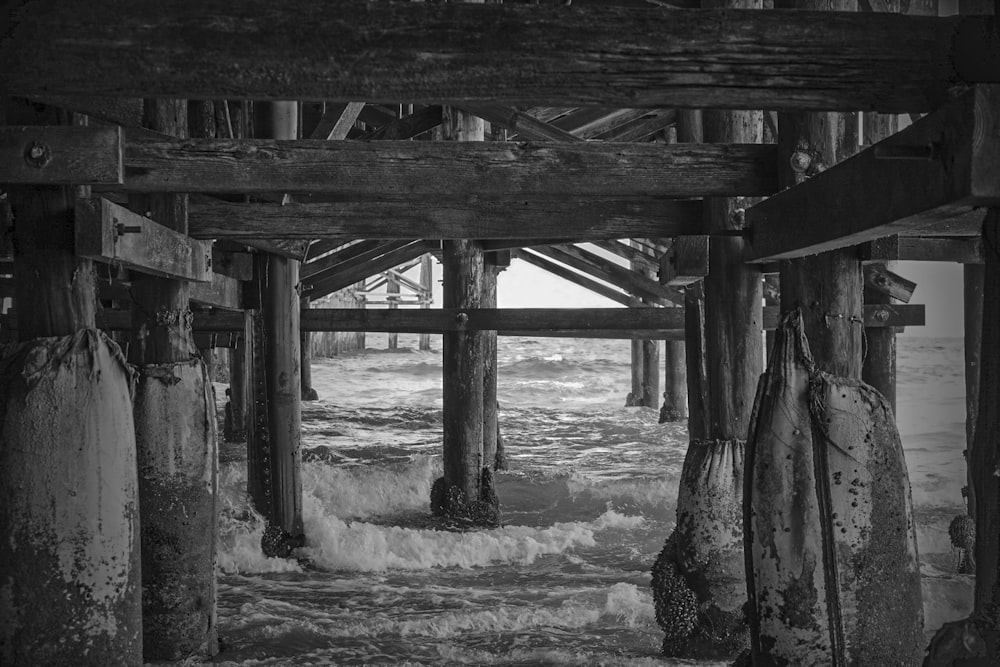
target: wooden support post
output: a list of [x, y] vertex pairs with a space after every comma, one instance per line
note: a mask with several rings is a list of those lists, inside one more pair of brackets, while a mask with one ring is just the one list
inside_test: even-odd
[[967, 476], [966, 497], [969, 517], [976, 517], [977, 511], [976, 486], [973, 482], [972, 462], [970, 457], [975, 441], [976, 425], [979, 418], [980, 380], [982, 357], [985, 266], [968, 264], [963, 267], [965, 377], [966, 399], [966, 428], [967, 442], [965, 455], [967, 460]]
[[641, 341], [643, 358], [642, 367], [643, 372], [642, 379], [642, 403], [643, 407], [658, 408], [660, 382], [659, 373], [659, 349], [658, 340], [644, 339]]
[[[400, 291], [400, 286], [399, 281], [395, 278], [391, 269], [386, 274], [386, 288], [388, 307], [391, 310], [398, 309], [398, 302]], [[398, 349], [398, 334], [394, 333], [388, 333], [388, 350], [394, 350]]]
[[[421, 309], [426, 309], [430, 307], [430, 301], [432, 297], [433, 289], [433, 258], [430, 254], [426, 254], [421, 257], [420, 264], [420, 284], [422, 288], [421, 299]], [[419, 340], [419, 349], [422, 351], [430, 351], [430, 334], [421, 334]]]
[[[300, 378], [301, 400], [306, 401], [314, 401], [319, 399], [318, 395], [315, 389], [312, 385], [311, 368], [312, 354], [312, 332], [301, 331], [300, 350]], [[301, 298], [301, 309], [308, 310], [311, 306], [311, 300], [307, 297]]]
[[[15, 665], [67, 664], [93, 666], [112, 664], [136, 666], [143, 664], [138, 509], [134, 427], [131, 402], [131, 375], [117, 346], [95, 329], [96, 295], [92, 262], [73, 255], [73, 189], [53, 186], [9, 186], [7, 198], [16, 227], [13, 270], [17, 279], [18, 343], [0, 346], [0, 521], [0, 562], [4, 573], [0, 588], [4, 611], [0, 615], [0, 663]], [[10, 103], [6, 121], [38, 125], [65, 122], [54, 110]]]
[[[858, 382], [862, 374], [863, 282], [857, 248], [843, 247], [825, 253], [780, 262], [780, 304], [784, 314], [757, 403], [747, 451], [744, 510], [752, 663], [757, 664], [918, 664], [922, 660], [922, 605], [912, 505], [902, 448], [890, 406], [868, 385]], [[820, 179], [859, 149], [857, 116], [853, 113], [778, 114], [779, 181], [791, 191], [808, 186], [807, 178]], [[782, 0], [781, 9], [857, 11], [855, 0]], [[801, 228], [819, 226], [807, 212], [789, 212]], [[859, 207], [876, 205], [858, 193], [853, 201]], [[778, 611], [795, 607], [794, 616]]]
[[[863, 361], [862, 378], [865, 382], [876, 388], [887, 399], [895, 415], [896, 407], [896, 333], [894, 328], [865, 328], [864, 333], [867, 344]], [[897, 128], [896, 116], [865, 112], [862, 118], [862, 139], [865, 144], [873, 144], [895, 133]], [[891, 296], [865, 286], [863, 290], [865, 304], [891, 304], [896, 301]], [[882, 267], [889, 268], [889, 264], [881, 264]]]
[[[269, 253], [261, 257], [257, 277], [260, 282], [262, 343], [254, 336], [255, 354], [263, 357], [263, 369], [259, 360], [254, 365], [255, 376], [262, 371], [266, 376], [263, 414], [255, 415], [258, 422], [266, 413], [266, 439], [255, 434], [250, 443], [254, 451], [251, 455], [260, 465], [254, 471], [262, 479], [250, 480], [251, 488], [265, 491], [252, 496], [258, 509], [268, 522], [262, 542], [263, 551], [270, 556], [286, 556], [303, 543], [302, 495], [300, 465], [301, 390], [299, 261]], [[259, 102], [255, 107], [255, 118], [261, 131], [277, 139], [295, 139], [297, 134], [297, 106], [295, 102]], [[256, 403], [261, 397], [255, 394], [255, 410], [259, 408]], [[259, 385], [261, 378], [255, 377], [254, 383]]]
[[[244, 335], [236, 347], [232, 349], [229, 358], [229, 388], [227, 392], [228, 400], [225, 413], [224, 430], [224, 437], [227, 442], [244, 442], [247, 437], [247, 398], [248, 394], [247, 353], [246, 339]], [[244, 312], [243, 317], [248, 317]]]
[[[626, 407], [635, 407], [643, 405], [644, 389], [643, 390], [644, 372], [644, 359], [642, 341], [638, 339], [632, 339], [630, 342], [630, 352], [631, 390], [626, 398], [625, 403]], [[640, 301], [633, 297], [630, 301], [630, 307], [638, 307]]]
[[[1000, 460], [997, 435], [1000, 431], [1000, 410], [984, 409], [978, 412], [973, 446], [969, 454], [976, 509], [976, 542], [975, 547], [976, 567], [975, 613], [987, 612], [987, 605], [1000, 603], [1000, 571], [1000, 478], [995, 474]], [[984, 406], [996, 406], [1000, 400], [1000, 284], [1000, 208], [991, 208], [983, 224], [985, 271], [983, 284], [982, 336], [980, 349], [986, 353], [982, 355], [979, 376], [979, 405]]]
[[[483, 341], [483, 369], [484, 383], [483, 406], [483, 466], [495, 470], [506, 469], [505, 457], [501, 443], [498, 419], [498, 401], [497, 380], [498, 376], [497, 357], [497, 332], [493, 330], [482, 331]], [[485, 308], [495, 308], [497, 304], [497, 279], [500, 268], [487, 260], [484, 266], [480, 307]]]
[[[499, 503], [494, 490], [492, 472], [483, 459], [484, 386], [483, 334], [479, 331], [445, 332], [442, 345], [443, 367], [444, 474], [431, 489], [431, 507], [435, 514], [465, 518], [478, 525], [497, 525], [499, 521]], [[484, 259], [482, 246], [475, 240], [462, 239], [443, 242], [443, 304], [445, 308], [476, 308], [482, 303]], [[441, 131], [444, 140], [472, 142], [485, 140], [485, 129], [482, 119], [445, 106]]]
[[[184, 659], [193, 655], [209, 658], [218, 652], [216, 619], [217, 443], [215, 409], [209, 365], [198, 353], [192, 334], [188, 282], [134, 273], [132, 284], [132, 331], [128, 358], [140, 371], [134, 401], [141, 511], [144, 657], [147, 661]], [[130, 196], [129, 205], [135, 211], [182, 235], [187, 231], [187, 195], [158, 194]], [[144, 105], [144, 124], [151, 129], [183, 138], [187, 133], [187, 103], [180, 100], [147, 100]]]
[[663, 395], [664, 403], [660, 410], [659, 423], [678, 422], [687, 418], [686, 342], [682, 340], [666, 340], [664, 351], [664, 390]]

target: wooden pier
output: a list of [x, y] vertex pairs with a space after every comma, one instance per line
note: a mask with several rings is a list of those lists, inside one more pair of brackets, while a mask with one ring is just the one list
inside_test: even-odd
[[[895, 331], [924, 324], [924, 306], [909, 303], [915, 284], [896, 273], [898, 260], [958, 262], [965, 266], [970, 515], [975, 524], [976, 617], [942, 632], [977, 632], [991, 652], [1000, 640], [997, 446], [999, 377], [1000, 35], [989, 4], [952, 17], [946, 1], [646, 0], [459, 3], [221, 0], [50, 2], [20, 0], [9, 7], [0, 43], [0, 528], [0, 559], [11, 576], [0, 582], [0, 664], [129, 664], [215, 655], [217, 444], [208, 350], [230, 347], [231, 384], [226, 436], [248, 441], [248, 492], [267, 525], [262, 550], [286, 557], [310, 539], [303, 526], [299, 450], [302, 400], [311, 398], [309, 333], [376, 332], [443, 334], [444, 471], [432, 490], [428, 509], [462, 525], [497, 526], [501, 515], [492, 476], [503, 467], [497, 420], [497, 335], [633, 339], [633, 405], [657, 408], [663, 386], [663, 420], [688, 419], [689, 442], [674, 531], [653, 568], [654, 592], [666, 655], [732, 657], [748, 645], [747, 664], [854, 664], [866, 658], [860, 615], [892, 612], [893, 627], [877, 626], [907, 665], [920, 656], [919, 573], [905, 557], [881, 574], [900, 585], [892, 610], [868, 608], [877, 574], [842, 554], [890, 553], [862, 528], [838, 536], [827, 523], [837, 499], [823, 427], [793, 441], [800, 467], [781, 469], [774, 440], [786, 425], [764, 408], [795, 394], [782, 372], [859, 392], [876, 408], [895, 406]], [[511, 262], [529, 264], [608, 299], [609, 308], [497, 308], [498, 276]], [[904, 534], [910, 514], [906, 477], [871, 477], [869, 496], [901, 502], [893, 515], [876, 508], [855, 522]], [[766, 513], [790, 487], [816, 495], [772, 538], [773, 553], [760, 548]], [[388, 308], [326, 308], [317, 301], [367, 280]], [[808, 528], [822, 547], [810, 563], [774, 559]], [[807, 627], [769, 616], [777, 597], [791, 604], [811, 600]], [[429, 308], [432, 257], [443, 263], [443, 304]], [[996, 654], [958, 655], [945, 638], [931, 646], [938, 659], [1000, 659]], [[878, 422], [876, 447], [898, 447], [894, 424]], [[773, 332], [776, 353], [765, 370], [764, 332]], [[66, 545], [82, 555], [67, 570]]]

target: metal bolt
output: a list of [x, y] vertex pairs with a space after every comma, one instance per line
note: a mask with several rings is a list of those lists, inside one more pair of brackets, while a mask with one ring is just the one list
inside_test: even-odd
[[875, 312], [874, 317], [879, 321], [883, 322], [889, 320], [890, 312], [886, 309], [880, 309]]
[[36, 168], [44, 168], [51, 160], [51, 150], [45, 143], [38, 141], [32, 141], [26, 148], [23, 156], [26, 163], [30, 166]]
[[797, 173], [806, 173], [812, 162], [812, 157], [807, 153], [803, 151], [795, 151], [790, 158], [790, 165], [793, 171]]
[[457, 324], [461, 326], [465, 326], [469, 320], [467, 313], [461, 312], [457, 314], [456, 319]]

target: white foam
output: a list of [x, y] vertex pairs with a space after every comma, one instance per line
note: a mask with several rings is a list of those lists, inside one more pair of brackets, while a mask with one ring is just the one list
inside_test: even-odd
[[436, 456], [420, 456], [408, 464], [398, 465], [339, 467], [317, 462], [302, 464], [303, 495], [316, 501], [328, 513], [345, 520], [379, 516], [417, 509], [429, 510], [430, 489], [433, 479], [441, 474], [441, 459]]
[[586, 493], [597, 498], [612, 500], [619, 499], [629, 500], [648, 506], [666, 505], [675, 507], [677, 498], [679, 485], [678, 479], [670, 478], [603, 480], [590, 478], [578, 473], [573, 473], [567, 480], [568, 490], [573, 497]]
[[497, 529], [463, 533], [376, 525], [358, 521], [348, 522], [330, 514], [313, 498], [307, 498], [305, 504], [306, 532], [309, 542], [301, 553], [324, 569], [376, 572], [396, 569], [405, 570], [419, 570], [440, 567], [474, 568], [497, 564], [531, 565], [539, 556], [562, 553], [575, 547], [595, 546], [595, 532], [615, 528], [632, 528], [644, 522], [643, 517], [631, 517], [609, 510], [592, 522], [557, 523], [549, 527], [508, 526]]

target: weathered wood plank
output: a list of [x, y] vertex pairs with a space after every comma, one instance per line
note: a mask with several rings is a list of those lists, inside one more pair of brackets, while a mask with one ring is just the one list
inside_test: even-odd
[[190, 234], [196, 238], [299, 238], [388, 239], [405, 238], [552, 239], [597, 240], [601, 239], [696, 234], [702, 232], [701, 201], [658, 198], [609, 198], [583, 197], [538, 199], [532, 198], [490, 198], [472, 197], [462, 200], [451, 198], [413, 199], [403, 194], [401, 200], [303, 204], [246, 204], [203, 199], [191, 202]]
[[538, 247], [533, 250], [537, 253], [612, 284], [636, 296], [649, 299], [657, 303], [666, 300], [673, 302], [680, 301], [676, 293], [669, 288], [662, 286], [656, 281], [642, 276], [615, 262], [572, 245], [557, 247]]
[[629, 295], [602, 283], [591, 279], [564, 266], [551, 261], [531, 252], [519, 251], [514, 251], [515, 257], [546, 271], [552, 274], [611, 300], [624, 306], [628, 305], [631, 299]]
[[359, 137], [359, 140], [401, 140], [410, 139], [441, 125], [442, 121], [442, 107], [434, 105], [426, 107], [407, 116], [389, 122], [375, 130], [370, 131]]
[[353, 126], [365, 103], [355, 102], [349, 102], [345, 104], [335, 104], [330, 106], [310, 134], [310, 139], [321, 140], [345, 140], [349, 131]]
[[916, 283], [906, 279], [887, 269], [884, 264], [868, 264], [863, 267], [863, 277], [866, 290], [870, 290], [888, 297], [899, 300], [904, 303], [908, 303], [916, 287]]
[[339, 271], [325, 278], [314, 280], [311, 289], [303, 289], [303, 294], [314, 300], [355, 283], [377, 273], [386, 270], [417, 257], [437, 247], [431, 243], [423, 241], [413, 241], [384, 254], [373, 260], [351, 270]]
[[104, 262], [114, 262], [151, 275], [201, 282], [211, 281], [211, 243], [192, 239], [102, 198], [78, 199], [75, 206], [76, 222], [76, 255]]
[[643, 141], [660, 131], [665, 129], [676, 122], [676, 111], [672, 109], [654, 109], [646, 111], [642, 116], [602, 132], [593, 137], [593, 139], [611, 142], [632, 142]]
[[981, 238], [970, 237], [956, 238], [937, 238], [899, 237], [898, 257], [900, 260], [923, 261], [939, 261], [956, 262], [966, 264], [983, 264], [983, 250]]
[[114, 185], [123, 183], [123, 140], [121, 128], [114, 127], [43, 126], [12, 126], [0, 128], [0, 183], [67, 185]]
[[657, 258], [640, 249], [617, 240], [600, 240], [592, 242], [596, 247], [618, 256], [631, 262], [633, 270], [640, 269], [657, 271], [659, 267]]
[[702, 279], [709, 274], [709, 237], [705, 235], [686, 235], [677, 237], [670, 249], [660, 259], [660, 267], [659, 279], [661, 284], [673, 286], [687, 285]]
[[483, 104], [472, 104], [466, 103], [461, 105], [462, 109], [494, 124], [498, 125], [518, 134], [519, 138], [526, 139], [547, 141], [580, 142], [585, 140], [555, 126], [541, 121], [514, 108]]
[[464, 142], [350, 141], [227, 139], [154, 140], [125, 133], [125, 191], [158, 192], [170, 190], [219, 193], [324, 192], [350, 197], [389, 198], [406, 193], [410, 199], [421, 193], [433, 200], [460, 192], [476, 193], [480, 197], [650, 196], [767, 195], [776, 191], [775, 148], [763, 145], [615, 144], [600, 142], [564, 143]]
[[192, 302], [205, 306], [230, 310], [239, 310], [243, 309], [242, 294], [242, 282], [222, 274], [212, 273], [210, 281], [205, 283], [191, 283], [189, 295]]
[[352, 0], [291, 0], [278, 6], [261, 0], [245, 0], [236, 5], [222, 0], [118, 2], [105, 0], [90, 3], [85, 16], [66, 11], [66, 2], [26, 3], [11, 11], [10, 27], [0, 45], [0, 86], [10, 94], [150, 95], [195, 98], [242, 98], [440, 102], [488, 101], [514, 105], [534, 104], [811, 109], [871, 109], [887, 112], [927, 111], [943, 100], [949, 84], [996, 75], [978, 63], [988, 59], [992, 33], [982, 17], [940, 18], [869, 14], [700, 10], [664, 13], [661, 8], [585, 7], [403, 3], [358, 4]]
[[[357, 331], [415, 333], [441, 333], [446, 331], [498, 330], [510, 335], [534, 335], [538, 332], [553, 331], [586, 331], [590, 330], [644, 332], [639, 338], [658, 337], [660, 331], [681, 331], [684, 327], [684, 308], [601, 308], [567, 309], [524, 308], [504, 309], [332, 309], [313, 308], [300, 311], [302, 331], [311, 332], [336, 331]], [[880, 305], [864, 307], [864, 327], [923, 326], [925, 319], [924, 305]], [[193, 328], [198, 331], [217, 332], [243, 331], [242, 313], [222, 311], [203, 311], [194, 313]], [[103, 310], [98, 313], [98, 327], [112, 330], [129, 328], [129, 312], [122, 310]], [[779, 316], [779, 307], [766, 307], [763, 312], [764, 329], [774, 329]]]
[[248, 281], [253, 279], [253, 258], [249, 252], [243, 252], [222, 250], [213, 244], [211, 267], [213, 272], [241, 281]]
[[398, 249], [412, 242], [412, 239], [391, 241], [365, 240], [333, 253], [308, 263], [302, 273], [302, 280], [320, 280], [336, 273], [352, 269], [374, 260], [388, 252]]
[[953, 102], [872, 147], [747, 210], [747, 220], [751, 227], [752, 261], [762, 262], [804, 256], [897, 234], [917, 235], [940, 226], [944, 221], [961, 216], [976, 216], [972, 209], [1000, 202], [1000, 112], [1000, 85], [979, 85]]

